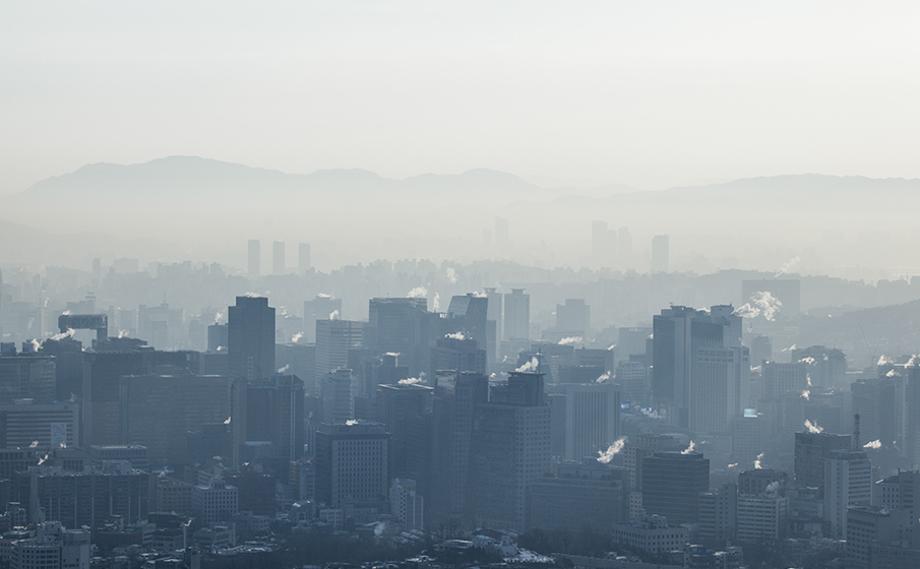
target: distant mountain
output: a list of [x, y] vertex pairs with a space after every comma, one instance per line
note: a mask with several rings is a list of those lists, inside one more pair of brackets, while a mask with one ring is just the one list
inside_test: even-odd
[[358, 169], [319, 170], [309, 174], [295, 174], [193, 156], [171, 156], [142, 163], [125, 165], [106, 163], [90, 164], [70, 173], [37, 182], [21, 195], [27, 198], [89, 199], [102, 198], [109, 200], [127, 197], [135, 199], [146, 195], [190, 197], [189, 191], [198, 197], [231, 197], [237, 195], [251, 197], [268, 194], [340, 191], [369, 192], [456, 192], [475, 191], [504, 192], [518, 196], [541, 189], [509, 173], [484, 169], [471, 170], [457, 175], [426, 174], [402, 180], [384, 178], [370, 171]]

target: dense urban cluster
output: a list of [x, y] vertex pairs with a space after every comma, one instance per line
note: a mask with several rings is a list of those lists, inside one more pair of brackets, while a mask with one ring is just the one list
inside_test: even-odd
[[[3, 267], [0, 290], [0, 567], [97, 569], [345, 566], [425, 568], [448, 567], [718, 568], [771, 567], [917, 569], [920, 559], [920, 357], [890, 351], [846, 319], [842, 306], [874, 307], [863, 284], [798, 276], [790, 266], [775, 274], [728, 272], [711, 275], [670, 274], [668, 236], [652, 239], [647, 275], [628, 269], [553, 272], [500, 263], [463, 266], [416, 261], [350, 266], [325, 274], [312, 268], [310, 244], [299, 244], [296, 268], [288, 268], [284, 242], [273, 243], [271, 272], [263, 275], [260, 240], [249, 241], [247, 271], [188, 263], [143, 265], [135, 259], [96, 260], [87, 271], [54, 267]], [[594, 226], [591, 247], [601, 264], [606, 251], [633, 254], [629, 230]], [[919, 283], [908, 282], [884, 285], [911, 299]], [[815, 335], [840, 323], [824, 346]], [[848, 332], [854, 347], [835, 343]]]

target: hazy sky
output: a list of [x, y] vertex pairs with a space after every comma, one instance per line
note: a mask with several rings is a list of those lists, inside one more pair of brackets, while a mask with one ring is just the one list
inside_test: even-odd
[[544, 185], [596, 185], [615, 183], [655, 187], [757, 175], [810, 172], [920, 177], [916, 138], [920, 128], [920, 45], [915, 32], [920, 2], [741, 2], [737, 1], [519, 2], [349, 2], [188, 2], [0, 1], [0, 192], [20, 191], [34, 181], [97, 161], [136, 162], [171, 154], [192, 154], [299, 172], [322, 168], [363, 167], [393, 177], [485, 167], [507, 170]]

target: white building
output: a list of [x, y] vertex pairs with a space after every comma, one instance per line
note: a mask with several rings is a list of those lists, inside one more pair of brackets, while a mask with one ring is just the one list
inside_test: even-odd
[[198, 485], [192, 488], [191, 495], [191, 504], [193, 512], [201, 516], [206, 524], [213, 524], [220, 521], [229, 521], [239, 510], [239, 496], [238, 487], [227, 485], [220, 481], [215, 481], [208, 485]]
[[90, 532], [83, 530], [68, 530], [63, 528], [59, 522], [45, 522], [37, 525], [35, 537], [16, 541], [12, 545], [10, 555], [10, 569], [90, 569], [91, 543]]
[[646, 553], [655, 555], [683, 549], [689, 540], [689, 530], [685, 526], [670, 526], [663, 516], [652, 515], [629, 523], [615, 525], [612, 534], [612, 544], [638, 549]]

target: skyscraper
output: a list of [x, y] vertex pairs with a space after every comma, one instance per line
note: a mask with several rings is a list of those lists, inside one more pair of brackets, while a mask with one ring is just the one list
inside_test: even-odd
[[352, 370], [344, 368], [338, 368], [322, 376], [320, 381], [321, 419], [323, 424], [343, 424], [355, 418], [355, 388]]
[[613, 382], [593, 383], [568, 383], [557, 385], [558, 390], [564, 394], [566, 401], [564, 458], [569, 461], [581, 461], [587, 458], [595, 458], [598, 452], [606, 449], [619, 436], [619, 390]]
[[741, 346], [741, 318], [733, 314], [733, 306], [720, 304], [706, 311], [676, 305], [663, 310], [653, 318], [653, 360], [652, 393], [655, 404], [666, 410], [672, 424], [688, 428], [693, 424], [700, 431], [710, 432], [724, 428], [730, 419], [742, 412], [747, 381], [745, 359], [749, 360], [747, 349]]
[[669, 272], [670, 264], [670, 239], [668, 235], [657, 235], [652, 238], [651, 247], [651, 273], [665, 273]]
[[259, 276], [261, 271], [261, 241], [254, 239], [250, 239], [248, 242], [248, 275], [251, 277]]
[[697, 523], [699, 514], [700, 495], [709, 490], [709, 461], [700, 452], [658, 452], [651, 456], [642, 459], [642, 468], [640, 485], [643, 499], [643, 505], [647, 513], [664, 515], [671, 524]]
[[275, 308], [268, 306], [268, 298], [255, 296], [237, 296], [235, 305], [228, 308], [228, 346], [229, 370], [233, 377], [249, 380], [268, 378], [275, 372]]
[[383, 512], [388, 506], [389, 475], [388, 470], [389, 435], [381, 424], [360, 421], [356, 421], [346, 424], [326, 425], [317, 430], [314, 461], [316, 470], [316, 501], [334, 509], [347, 506], [375, 508]]
[[272, 273], [276, 275], [284, 274], [286, 271], [286, 255], [285, 242], [281, 241], [274, 241], [272, 248]]
[[846, 538], [847, 514], [849, 506], [869, 506], [871, 497], [871, 465], [865, 451], [861, 450], [844, 450], [832, 451], [824, 462], [824, 516], [830, 527], [830, 536], [839, 539]]
[[350, 350], [361, 348], [364, 344], [365, 322], [336, 319], [334, 320], [316, 320], [316, 377], [322, 377], [335, 369], [348, 366], [348, 354]]
[[366, 342], [371, 350], [377, 355], [387, 353], [400, 353], [399, 362], [408, 367], [411, 374], [416, 375], [420, 372], [427, 371], [430, 346], [433, 338], [432, 321], [427, 310], [427, 300], [423, 298], [372, 298], [369, 302], [369, 317]]
[[517, 339], [526, 340], [530, 339], [530, 296], [522, 288], [512, 288], [511, 293], [504, 294], [503, 319], [503, 338], [507, 340], [513, 340]]
[[543, 476], [550, 464], [550, 411], [545, 399], [542, 374], [512, 372], [507, 383], [493, 388], [491, 400], [478, 406], [474, 422], [472, 460], [472, 497], [475, 501], [475, 522], [488, 527], [524, 530], [526, 525], [526, 499], [529, 484]]
[[302, 274], [306, 272], [312, 268], [311, 247], [310, 243], [306, 242], [300, 242], [298, 246], [298, 272]]
[[316, 342], [316, 324], [317, 320], [325, 320], [341, 318], [342, 308], [342, 299], [334, 297], [328, 294], [319, 294], [310, 300], [304, 301], [303, 310], [303, 314], [304, 320], [303, 325], [304, 341], [309, 343]]

